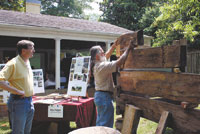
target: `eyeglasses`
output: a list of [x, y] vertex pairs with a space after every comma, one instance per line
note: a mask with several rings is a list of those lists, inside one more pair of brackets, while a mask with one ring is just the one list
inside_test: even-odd
[[31, 46], [26, 49], [33, 50], [34, 50], [34, 47], [32, 46]]

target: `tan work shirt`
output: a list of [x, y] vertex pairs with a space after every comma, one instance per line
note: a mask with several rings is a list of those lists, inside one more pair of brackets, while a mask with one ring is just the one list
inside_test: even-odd
[[114, 90], [114, 85], [112, 75], [112, 73], [116, 71], [116, 61], [111, 61], [113, 62], [104, 61], [106, 62], [97, 62], [94, 67], [94, 72], [95, 84], [95, 88], [97, 92], [99, 90], [104, 91], [108, 91], [113, 92]]
[[18, 55], [19, 56], [17, 56], [8, 62], [7, 63], [4, 68], [0, 71], [0, 81], [7, 81], [11, 84], [9, 85], [12, 86], [20, 90], [25, 92], [25, 96], [28, 97], [33, 95], [33, 75], [32, 70], [30, 66], [30, 62], [28, 60], [28, 63], [25, 63], [23, 59]]

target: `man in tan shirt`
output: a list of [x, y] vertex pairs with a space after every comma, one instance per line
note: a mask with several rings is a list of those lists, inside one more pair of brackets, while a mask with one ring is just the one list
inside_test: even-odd
[[[32, 121], [34, 113], [34, 108], [32, 100], [33, 90], [33, 75], [29, 60], [29, 58], [33, 57], [33, 55], [35, 51], [33, 42], [26, 40], [22, 40], [17, 43], [17, 48], [19, 55], [9, 61], [1, 71], [0, 74], [0, 88], [1, 88], [10, 92], [10, 97], [8, 101], [8, 108], [10, 120], [10, 124], [12, 129], [12, 134], [30, 134], [31, 129], [32, 125]], [[5, 82], [8, 81], [9, 85]]]
[[106, 60], [109, 59], [112, 53], [115, 49], [116, 47], [116, 43], [114, 43], [109, 50], [105, 53], [104, 53], [103, 49], [99, 46], [95, 46], [90, 49], [91, 61], [90, 75], [95, 77], [94, 78], [95, 82], [95, 87], [96, 93], [95, 91], [94, 101], [97, 108], [97, 115], [96, 126], [102, 126], [113, 127], [114, 117], [114, 109], [112, 101], [112, 95], [114, 90], [114, 86], [112, 77], [112, 73], [116, 71], [117, 67], [120, 67], [120, 65], [124, 64], [130, 50], [134, 50], [132, 45], [130, 45], [118, 60], [110, 62]]

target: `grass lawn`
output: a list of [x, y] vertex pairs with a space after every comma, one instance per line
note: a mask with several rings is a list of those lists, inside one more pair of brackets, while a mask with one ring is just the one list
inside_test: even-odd
[[0, 134], [9, 134], [11, 131], [9, 126], [8, 119], [6, 118], [2, 119], [0, 119]]

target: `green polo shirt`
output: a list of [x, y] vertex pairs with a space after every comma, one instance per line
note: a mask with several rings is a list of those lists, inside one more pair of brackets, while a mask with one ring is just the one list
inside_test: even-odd
[[25, 63], [23, 59], [18, 55], [19, 56], [17, 56], [8, 62], [7, 63], [4, 68], [0, 71], [0, 81], [7, 81], [11, 84], [9, 85], [12, 86], [20, 90], [25, 92], [25, 96], [28, 97], [33, 95], [33, 75], [32, 70], [30, 66], [30, 62], [28, 60], [28, 63]]

